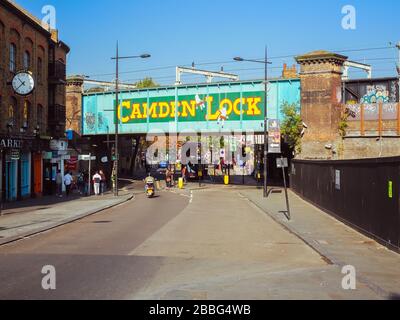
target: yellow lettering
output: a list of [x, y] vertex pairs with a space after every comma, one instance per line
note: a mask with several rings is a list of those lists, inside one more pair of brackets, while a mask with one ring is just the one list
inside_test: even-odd
[[[228, 99], [223, 99], [220, 104], [220, 109], [224, 109], [222, 108], [226, 107], [227, 113], [227, 115], [231, 114], [233, 107], [232, 101]], [[227, 104], [227, 108], [226, 106]]]
[[[172, 102], [171, 103], [171, 111], [170, 116], [171, 118], [175, 118], [176, 108], [177, 110], [176, 106], [176, 102], [174, 101]], [[181, 106], [181, 102], [178, 101], [178, 107]], [[178, 117], [179, 117], [181, 113], [178, 110]]]
[[219, 111], [217, 110], [213, 115], [212, 112], [212, 108], [213, 98], [212, 96], [208, 96], [206, 99], [207, 103], [207, 120], [212, 120], [210, 121], [217, 120], [219, 115]]
[[128, 116], [122, 117], [122, 108], [130, 109], [130, 102], [128, 101], [123, 101], [118, 107], [118, 119], [123, 123], [127, 123], [130, 119], [130, 117]]
[[166, 102], [160, 102], [159, 105], [159, 118], [165, 118], [169, 116], [170, 112], [170, 105]]
[[157, 104], [157, 102], [153, 102], [151, 105], [150, 109], [149, 110], [149, 116], [151, 116], [151, 118], [157, 118], [158, 116], [156, 110], [158, 102]]
[[188, 118], [188, 110], [192, 117], [195, 117], [196, 111], [196, 101], [191, 101], [191, 103], [190, 105], [188, 101], [182, 101], [182, 117]]
[[247, 115], [251, 116], [260, 115], [261, 115], [261, 111], [259, 107], [258, 106], [259, 102], [260, 104], [262, 100], [260, 97], [255, 97], [257, 98], [247, 98], [246, 103], [247, 101], [248, 106]]
[[237, 98], [233, 104], [233, 107], [234, 113], [240, 116], [243, 112], [243, 110], [240, 110], [240, 106], [243, 101], [244, 104], [244, 99], [239, 98], [238, 100]]
[[132, 107], [131, 119], [141, 119], [143, 118], [140, 108], [140, 104], [133, 104]]

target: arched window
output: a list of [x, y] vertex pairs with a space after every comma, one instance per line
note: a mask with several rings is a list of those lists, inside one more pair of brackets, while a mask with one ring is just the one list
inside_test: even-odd
[[15, 44], [13, 43], [11, 43], [10, 46], [10, 50], [9, 65], [10, 71], [15, 73], [16, 71], [16, 65], [17, 49]]
[[38, 104], [37, 109], [37, 125], [36, 129], [41, 133], [44, 128], [44, 122], [43, 113], [44, 115], [43, 106], [40, 104]]
[[29, 120], [30, 110], [31, 106], [29, 101], [25, 101], [24, 103], [23, 114], [23, 121], [22, 126], [25, 130], [26, 129], [29, 127]]
[[23, 57], [23, 66], [25, 70], [29, 70], [30, 69], [31, 61], [31, 57], [29, 52], [27, 51], [25, 51]]
[[8, 119], [7, 126], [10, 128], [14, 127], [16, 124], [17, 103], [17, 102], [16, 98], [12, 97], [11, 96], [8, 110]]
[[43, 71], [42, 73], [43, 65], [42, 60], [39, 56], [37, 66], [37, 74], [38, 82], [41, 83], [42, 83], [42, 79]]

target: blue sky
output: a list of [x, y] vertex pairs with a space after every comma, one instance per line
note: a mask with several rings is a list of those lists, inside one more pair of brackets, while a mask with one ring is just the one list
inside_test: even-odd
[[[283, 0], [277, 1], [257, 0], [82, 0], [17, 0], [18, 3], [40, 18], [43, 5], [52, 5], [56, 8], [57, 24], [61, 39], [71, 47], [68, 70], [69, 74], [86, 74], [101, 80], [111, 80], [114, 66], [110, 59], [115, 53], [115, 44], [119, 39], [121, 55], [131, 55], [147, 52], [153, 54], [150, 60], [129, 60], [121, 63], [122, 78], [128, 82], [148, 76], [154, 77], [160, 84], [173, 84], [175, 73], [173, 66], [195, 63], [219, 62], [215, 64], [198, 66], [204, 69], [218, 70], [222, 66], [228, 71], [239, 74], [242, 79], [262, 78], [262, 65], [246, 63], [231, 63], [232, 57], [239, 55], [250, 58], [262, 58], [266, 43], [273, 62], [270, 71], [272, 76], [278, 76], [283, 62], [293, 64], [293, 58], [274, 58], [322, 49], [333, 50], [376, 48], [387, 47], [390, 42], [400, 42], [400, 32], [398, 16], [400, 9], [400, 1], [396, 0], [367, 1], [355, 0], [314, 0]], [[398, 54], [395, 49], [342, 52], [354, 60], [371, 63], [375, 69], [374, 76], [395, 75], [395, 60]], [[343, 16], [341, 12], [343, 5], [353, 5], [356, 10], [357, 23], [356, 30], [343, 30], [341, 23]], [[186, 81], [199, 81], [203, 79], [188, 76]], [[172, 68], [156, 70], [149, 69], [168, 66]], [[363, 73], [355, 73], [354, 76], [363, 77]]]

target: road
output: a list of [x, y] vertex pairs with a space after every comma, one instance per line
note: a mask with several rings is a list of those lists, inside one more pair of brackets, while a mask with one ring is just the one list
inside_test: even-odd
[[[348, 293], [340, 287], [342, 276], [338, 268], [329, 264], [316, 252], [295, 236], [267, 216], [247, 200], [234, 191], [216, 187], [190, 192], [160, 192], [157, 198], [148, 199], [140, 195], [130, 202], [42, 234], [0, 247], [0, 299], [326, 299], [377, 298], [375, 294], [361, 285], [356, 292]], [[56, 271], [56, 290], [44, 290], [41, 286], [43, 275], [41, 271], [44, 265], [54, 266]]]

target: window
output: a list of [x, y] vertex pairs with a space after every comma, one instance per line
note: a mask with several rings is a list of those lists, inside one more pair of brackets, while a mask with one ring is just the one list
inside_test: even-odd
[[42, 132], [43, 128], [44, 129], [43, 112], [43, 106], [39, 104], [37, 107], [37, 128], [39, 132]]
[[38, 82], [41, 83], [42, 83], [42, 72], [43, 66], [42, 59], [40, 58], [38, 58], [37, 69], [37, 74]]
[[11, 97], [10, 103], [8, 109], [8, 120], [7, 124], [9, 128], [10, 128], [16, 125], [16, 116], [17, 104], [17, 100], [13, 97]]
[[29, 101], [25, 101], [24, 103], [23, 116], [23, 123], [22, 125], [24, 129], [27, 129], [29, 126], [29, 121], [30, 107], [30, 103]]
[[23, 66], [25, 70], [29, 70], [30, 68], [30, 53], [27, 51], [25, 51], [23, 57]]
[[10, 45], [10, 59], [9, 61], [10, 71], [15, 73], [16, 71], [16, 56], [17, 52], [16, 45], [12, 43]]

